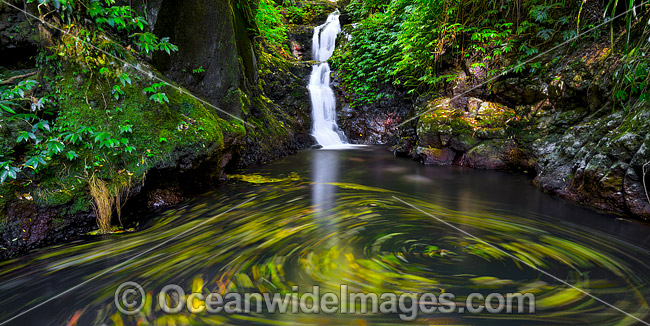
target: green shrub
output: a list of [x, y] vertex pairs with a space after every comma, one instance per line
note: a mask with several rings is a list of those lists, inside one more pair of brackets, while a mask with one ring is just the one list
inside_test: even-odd
[[259, 29], [260, 34], [267, 44], [274, 49], [282, 53], [287, 53], [287, 28], [283, 20], [280, 7], [275, 4], [273, 0], [260, 0], [259, 7], [255, 17], [256, 23]]
[[[487, 70], [489, 76], [496, 75], [507, 69], [513, 69], [517, 72], [539, 73], [542, 67], [540, 62], [534, 61], [522, 64], [542, 51], [574, 37], [577, 32], [574, 24], [579, 8], [579, 1], [541, 0], [525, 0], [514, 2], [504, 2], [476, 0], [398, 0], [394, 1], [376, 0], [353, 0], [345, 10], [359, 25], [351, 30], [351, 40], [345, 44], [333, 60], [335, 68], [340, 70], [345, 87], [353, 94], [353, 105], [380, 100], [387, 95], [376, 92], [383, 85], [392, 85], [410, 92], [426, 92], [455, 76], [440, 75], [444, 56], [447, 63], [468, 61], [473, 68], [480, 67]], [[502, 59], [509, 53], [514, 62], [506, 62]]]

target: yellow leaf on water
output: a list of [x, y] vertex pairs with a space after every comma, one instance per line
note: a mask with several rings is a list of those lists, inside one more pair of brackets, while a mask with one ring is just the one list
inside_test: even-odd
[[541, 308], [548, 307], [555, 307], [567, 305], [577, 301], [585, 295], [585, 294], [578, 290], [574, 288], [566, 288], [560, 290], [553, 294], [549, 296], [545, 296], [536, 300], [536, 305]]
[[110, 317], [110, 318], [116, 326], [123, 326], [124, 324], [124, 323], [119, 313], [115, 313], [115, 314]]
[[361, 190], [379, 192], [388, 192], [390, 191], [384, 189], [373, 187], [366, 186], [358, 184], [350, 183], [331, 182], [333, 183], [327, 183], [344, 189], [348, 189]]
[[196, 276], [198, 277], [194, 278], [192, 286], [192, 292], [195, 293], [201, 293], [203, 288], [203, 284], [204, 284], [203, 280], [201, 276]]
[[233, 175], [228, 176], [229, 179], [237, 179], [245, 182], [258, 184], [267, 183], [273, 183], [285, 181], [298, 181], [302, 178], [298, 174], [294, 173], [290, 173], [287, 177], [281, 178], [277, 178], [269, 177], [258, 174]]
[[495, 277], [485, 276], [484, 277], [480, 277], [472, 278], [469, 280], [478, 285], [479, 285], [491, 287], [496, 287], [513, 284], [513, 280], [501, 279]]
[[247, 274], [243, 273], [239, 273], [235, 275], [235, 277], [238, 287], [251, 288], [255, 287], [252, 281]]

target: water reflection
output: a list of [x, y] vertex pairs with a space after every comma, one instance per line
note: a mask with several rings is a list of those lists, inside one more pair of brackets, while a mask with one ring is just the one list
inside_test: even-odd
[[340, 158], [339, 160], [340, 151], [336, 150], [318, 150], [313, 152], [311, 167], [311, 174], [313, 182], [312, 189], [312, 205], [320, 217], [324, 219], [328, 216], [335, 207], [336, 203], [336, 193], [337, 187], [331, 184], [339, 181], [340, 166], [339, 168]]
[[[297, 284], [303, 290], [319, 284], [323, 291], [336, 292], [342, 283], [362, 292], [449, 292], [462, 299], [472, 292], [489, 293], [528, 291], [536, 294], [539, 303], [536, 315], [488, 314], [420, 315], [414, 324], [512, 325], [535, 324], [633, 325], [634, 320], [490, 248], [394, 200], [395, 195], [547, 271], [646, 321], [650, 315], [647, 300], [650, 296], [650, 255], [646, 243], [650, 230], [643, 225], [615, 219], [544, 194], [532, 187], [522, 176], [466, 169], [425, 167], [408, 160], [397, 160], [382, 148], [369, 147], [343, 151], [311, 150], [251, 171], [256, 173], [224, 185], [218, 190], [156, 214], [151, 227], [136, 233], [117, 235], [88, 243], [75, 243], [45, 249], [27, 258], [0, 264], [0, 321], [96, 275], [102, 276], [16, 320], [14, 324], [96, 325], [275, 324], [404, 324], [396, 315], [359, 315], [245, 314], [220, 315], [183, 313], [167, 316], [148, 301], [148, 309], [135, 316], [123, 316], [115, 309], [113, 294], [120, 282], [137, 281], [154, 297], [164, 285], [172, 283], [201, 292], [259, 292], [284, 293]], [[111, 268], [162, 243], [160, 247], [117, 269]], [[254, 201], [224, 215], [219, 214], [255, 195]], [[189, 230], [188, 235], [167, 243], [168, 239]], [[425, 182], [408, 176], [419, 176], [431, 181]]]

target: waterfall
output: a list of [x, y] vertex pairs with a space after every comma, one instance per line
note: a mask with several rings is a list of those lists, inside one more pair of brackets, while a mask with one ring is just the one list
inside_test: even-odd
[[344, 144], [344, 136], [342, 132], [338, 127], [336, 123], [336, 101], [334, 93], [330, 86], [330, 67], [327, 61], [332, 55], [335, 49], [335, 43], [337, 35], [341, 30], [339, 19], [339, 14], [338, 10], [328, 16], [326, 23], [315, 28], [313, 38], [313, 52], [314, 60], [320, 62], [313, 67], [308, 88], [310, 93], [312, 104], [313, 129], [312, 134], [316, 139], [318, 143], [324, 147], [330, 147]]

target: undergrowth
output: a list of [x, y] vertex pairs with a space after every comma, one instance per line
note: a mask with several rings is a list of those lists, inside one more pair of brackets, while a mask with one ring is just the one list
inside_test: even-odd
[[[456, 78], [456, 72], [443, 73], [453, 67], [462, 67], [466, 74], [472, 70], [484, 70], [486, 77], [496, 76], [510, 70], [516, 74], [536, 75], [544, 72], [544, 64], [553, 58], [538, 55], [548, 49], [566, 43], [567, 48], [574, 46], [581, 40], [598, 40], [608, 32], [606, 26], [610, 26], [612, 35], [621, 30], [627, 33], [627, 44], [631, 43], [628, 32], [641, 14], [647, 11], [647, 7], [641, 7], [624, 15], [624, 19], [612, 20], [615, 15], [642, 3], [633, 0], [625, 4], [613, 0], [601, 11], [596, 7], [586, 10], [584, 0], [522, 0], [505, 2], [473, 0], [392, 0], [352, 0], [345, 10], [356, 24], [347, 28], [348, 37], [343, 40], [341, 48], [333, 58], [333, 67], [340, 71], [342, 80], [353, 106], [374, 102], [391, 95], [385, 92], [387, 87], [413, 94], [427, 93]], [[607, 23], [603, 28], [592, 29], [600, 23]]]
[[[68, 32], [58, 37], [52, 37], [54, 29], [49, 25], [39, 30], [40, 36], [48, 46], [40, 48], [36, 60], [38, 75], [0, 84], [0, 125], [3, 129], [0, 157], [0, 188], [29, 193], [25, 197], [41, 205], [60, 206], [82, 197], [92, 197], [100, 229], [108, 233], [113, 212], [121, 219], [121, 209], [128, 196], [132, 178], [143, 178], [149, 168], [175, 160], [174, 148], [184, 148], [199, 153], [210, 148], [223, 148], [224, 129], [239, 133], [242, 128], [241, 124], [222, 120], [200, 103], [165, 82], [153, 82], [150, 77], [124, 63], [139, 64], [149, 58], [155, 50], [170, 54], [178, 49], [167, 38], [154, 35], [148, 27], [142, 10], [118, 4], [111, 0], [93, 1], [86, 0], [60, 1], [39, 0], [33, 5], [25, 6], [28, 10], [50, 24]], [[70, 209], [72, 213], [83, 208], [87, 200], [77, 200]], [[0, 211], [5, 209], [6, 203], [3, 199]]]

